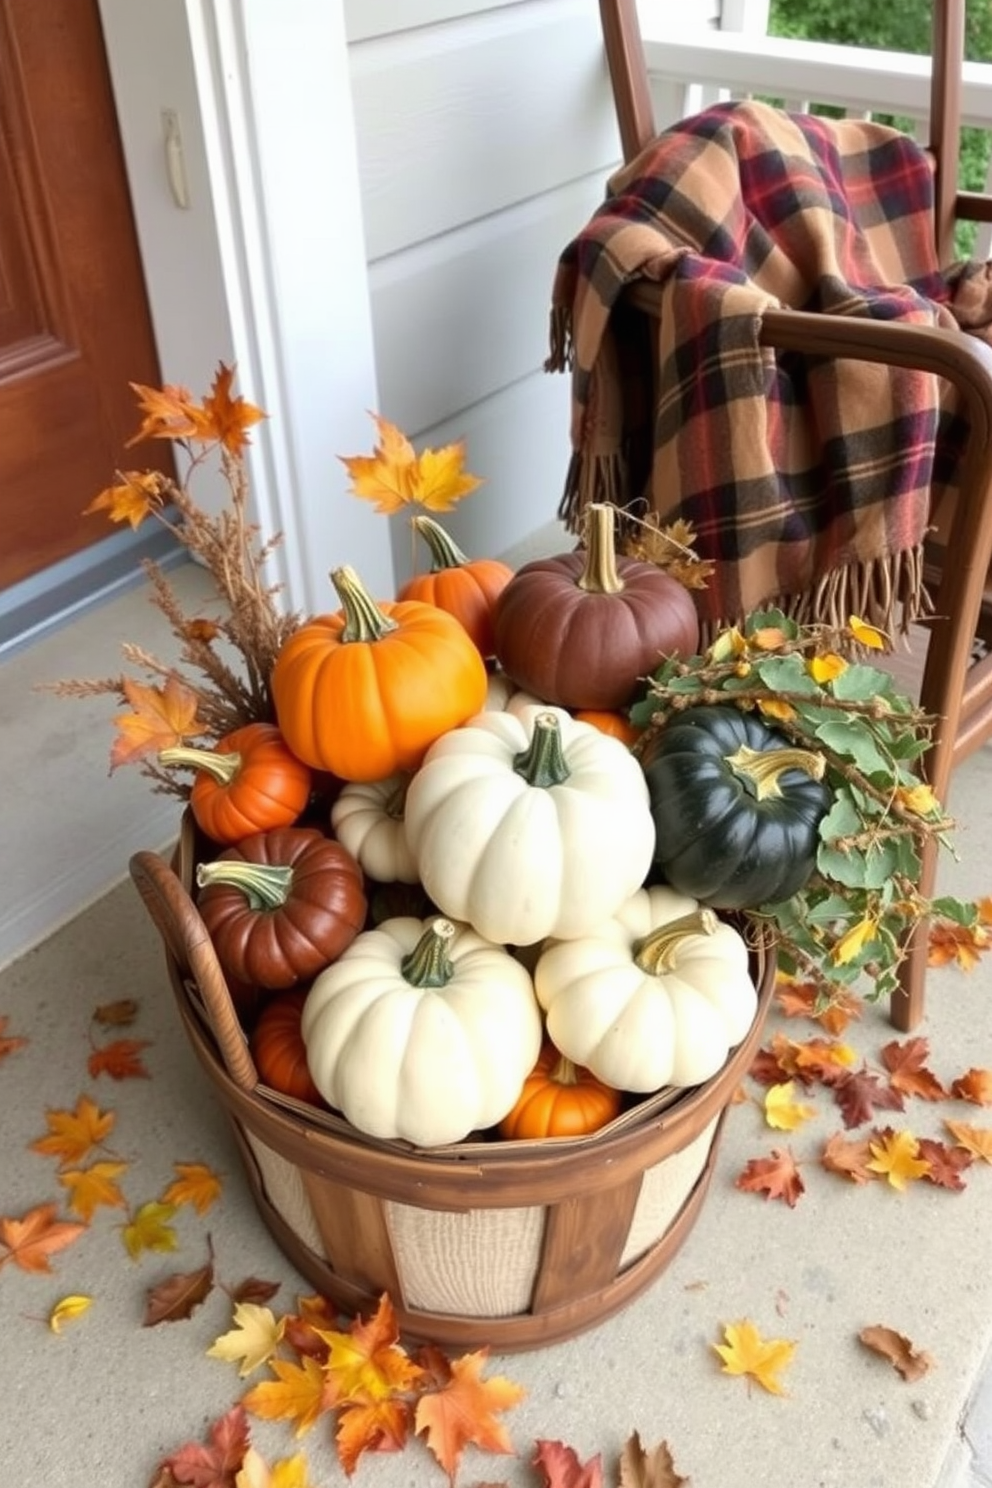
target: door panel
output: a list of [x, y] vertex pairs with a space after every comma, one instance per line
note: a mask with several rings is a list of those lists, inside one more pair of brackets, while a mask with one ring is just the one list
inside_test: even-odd
[[[103, 517], [82, 517], [83, 508], [111, 479], [138, 420], [129, 382], [157, 383], [159, 374], [96, 0], [0, 0], [0, 532], [0, 590], [24, 579], [102, 539], [113, 530]], [[171, 470], [168, 448], [152, 446], [133, 451], [128, 463]]]

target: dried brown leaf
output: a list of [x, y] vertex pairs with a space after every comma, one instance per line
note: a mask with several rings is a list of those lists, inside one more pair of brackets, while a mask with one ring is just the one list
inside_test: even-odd
[[909, 1339], [890, 1328], [882, 1325], [874, 1325], [862, 1329], [858, 1335], [859, 1340], [865, 1347], [886, 1359], [907, 1382], [915, 1382], [927, 1374], [935, 1362], [931, 1355], [916, 1349]]

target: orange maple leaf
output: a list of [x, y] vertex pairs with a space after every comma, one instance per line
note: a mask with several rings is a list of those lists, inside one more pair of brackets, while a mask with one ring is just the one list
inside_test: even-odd
[[195, 693], [176, 676], [169, 676], [162, 687], [144, 685], [126, 678], [123, 683], [123, 691], [134, 712], [114, 716], [113, 722], [120, 732], [111, 750], [111, 771], [121, 765], [134, 762], [166, 748], [181, 744], [197, 733], [197, 701]]
[[933, 967], [942, 967], [953, 963], [966, 972], [971, 972], [980, 960], [982, 952], [989, 948], [990, 940], [989, 935], [980, 925], [964, 926], [949, 920], [938, 920], [931, 925], [929, 933], [928, 964]]
[[83, 515], [89, 515], [104, 511], [112, 522], [119, 523], [127, 521], [134, 530], [153, 512], [161, 510], [167, 483], [166, 478], [157, 471], [138, 472], [130, 471], [120, 473], [118, 482], [105, 488], [84, 508]]
[[205, 1164], [196, 1163], [190, 1164], [174, 1162], [173, 1166], [178, 1178], [166, 1189], [162, 1197], [163, 1202], [177, 1207], [190, 1203], [199, 1215], [205, 1214], [220, 1195], [222, 1186], [219, 1176]]
[[335, 1403], [333, 1389], [329, 1384], [322, 1366], [317, 1360], [305, 1355], [299, 1365], [287, 1360], [271, 1358], [268, 1365], [278, 1378], [259, 1382], [247, 1392], [241, 1403], [251, 1413], [268, 1420], [285, 1420], [295, 1423], [295, 1436], [300, 1437], [312, 1428], [321, 1415], [333, 1408]]
[[422, 1395], [416, 1406], [415, 1424], [417, 1433], [423, 1435], [430, 1450], [453, 1482], [464, 1446], [471, 1444], [492, 1452], [511, 1454], [513, 1448], [507, 1429], [495, 1414], [513, 1407], [525, 1397], [524, 1388], [500, 1375], [484, 1381], [480, 1376], [490, 1351], [482, 1348], [450, 1362], [451, 1380], [444, 1388]]
[[0, 1060], [1, 1060], [27, 1046], [28, 1042], [27, 1037], [6, 1035], [5, 1031], [8, 1019], [6, 1015], [0, 1015]]
[[432, 511], [448, 511], [481, 484], [480, 479], [464, 471], [465, 446], [463, 442], [456, 442], [438, 449], [425, 449], [418, 457], [408, 437], [395, 425], [373, 412], [372, 417], [377, 427], [378, 439], [372, 456], [339, 456], [351, 479], [351, 493], [374, 504], [377, 511], [390, 515], [408, 504], [417, 503]]
[[188, 389], [175, 385], [166, 385], [159, 389], [137, 383], [130, 383], [131, 388], [137, 395], [138, 406], [144, 417], [138, 431], [127, 443], [128, 448], [146, 439], [159, 438], [182, 440], [196, 435], [198, 428], [195, 403]]
[[985, 926], [992, 926], [992, 896], [986, 896], [976, 901], [976, 909], [979, 923]]
[[915, 1096], [932, 1102], [946, 1098], [948, 1092], [925, 1065], [925, 1061], [929, 1054], [929, 1043], [925, 1038], [915, 1037], [902, 1042], [895, 1040], [886, 1044], [880, 1051], [882, 1062], [889, 1073], [890, 1084], [902, 1093]]
[[788, 1149], [772, 1149], [771, 1157], [750, 1159], [735, 1180], [735, 1187], [746, 1192], [764, 1193], [767, 1198], [784, 1200], [790, 1207], [794, 1207], [805, 1188], [795, 1160]]
[[781, 977], [777, 983], [776, 998], [779, 1006], [786, 1017], [806, 1016], [819, 1023], [825, 1032], [835, 1037], [841, 1034], [852, 1020], [860, 1018], [863, 1007], [862, 999], [849, 992], [836, 992], [827, 1003], [821, 1006], [823, 1000], [821, 990], [813, 983], [794, 982]]
[[873, 1180], [877, 1176], [868, 1165], [871, 1154], [868, 1139], [853, 1140], [845, 1139], [841, 1133], [835, 1133], [826, 1141], [821, 1158], [822, 1166], [827, 1170], [848, 1178], [855, 1183], [863, 1184]]
[[25, 1271], [39, 1273], [51, 1273], [50, 1257], [75, 1241], [88, 1228], [85, 1224], [57, 1220], [57, 1204], [45, 1203], [35, 1206], [19, 1219], [0, 1217], [0, 1241], [6, 1248], [6, 1254], [0, 1255], [0, 1268], [10, 1261]]
[[117, 1081], [132, 1078], [150, 1078], [150, 1073], [141, 1058], [141, 1051], [149, 1045], [150, 1041], [120, 1038], [93, 1050], [89, 1056], [87, 1063], [88, 1072], [93, 1079], [104, 1073]]
[[49, 1134], [30, 1143], [30, 1150], [59, 1158], [62, 1166], [81, 1162], [94, 1147], [100, 1146], [113, 1128], [116, 1117], [112, 1111], [102, 1112], [90, 1097], [81, 1094], [73, 1111], [48, 1109], [46, 1113]]
[[952, 1083], [950, 1095], [982, 1106], [992, 1105], [992, 1070], [980, 1068], [972, 1068]]
[[979, 1127], [967, 1123], [945, 1119], [944, 1126], [950, 1133], [956, 1144], [969, 1152], [975, 1157], [992, 1164], [992, 1129]]
[[403, 1450], [407, 1442], [412, 1424], [412, 1407], [410, 1402], [393, 1396], [366, 1403], [350, 1403], [340, 1410], [335, 1438], [339, 1459], [343, 1468], [350, 1477], [362, 1455], [365, 1451], [384, 1452]]
[[117, 1161], [101, 1161], [85, 1169], [68, 1171], [59, 1174], [59, 1181], [69, 1192], [68, 1205], [85, 1223], [89, 1222], [98, 1206], [127, 1208], [127, 1203], [115, 1180], [127, 1170], [128, 1163]]
[[373, 1318], [366, 1320], [359, 1317], [348, 1331], [316, 1330], [329, 1349], [326, 1365], [327, 1378], [337, 1404], [353, 1401], [369, 1403], [415, 1387], [423, 1380], [423, 1372], [399, 1344], [399, 1332], [393, 1305], [387, 1294], [383, 1294]]
[[193, 438], [207, 442], [219, 442], [228, 453], [237, 456], [249, 442], [246, 431], [267, 416], [263, 411], [240, 396], [232, 398], [231, 393], [235, 369], [226, 366], [221, 362], [215, 375], [210, 391], [199, 408], [192, 410], [198, 427]]

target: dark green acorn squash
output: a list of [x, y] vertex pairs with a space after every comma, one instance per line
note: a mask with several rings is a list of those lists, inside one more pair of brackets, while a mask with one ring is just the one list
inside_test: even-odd
[[655, 864], [659, 876], [677, 890], [719, 909], [747, 909], [789, 898], [803, 887], [815, 867], [819, 824], [832, 803], [832, 791], [821, 780], [825, 763], [822, 754], [797, 749], [759, 717], [725, 705], [692, 707], [664, 727], [643, 762], [657, 834]]

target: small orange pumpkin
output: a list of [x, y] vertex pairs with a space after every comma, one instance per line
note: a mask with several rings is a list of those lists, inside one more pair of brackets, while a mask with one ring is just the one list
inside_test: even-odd
[[614, 737], [629, 746], [641, 735], [642, 730], [633, 725], [623, 712], [604, 710], [580, 709], [573, 714], [576, 719], [590, 724], [609, 736]]
[[484, 708], [488, 677], [481, 655], [461, 624], [449, 613], [420, 601], [374, 602], [351, 567], [335, 568], [331, 577], [343, 606], [336, 614], [313, 617], [290, 636], [276, 658], [270, 680], [279, 727], [293, 752], [313, 767], [351, 781], [377, 781], [399, 771], [415, 771], [432, 742]]
[[308, 994], [306, 989], [297, 989], [271, 997], [261, 1012], [250, 1040], [249, 1046], [261, 1081], [279, 1092], [318, 1106], [326, 1105], [310, 1075], [301, 1028], [302, 1011]]
[[161, 750], [158, 757], [162, 765], [185, 766], [197, 770], [188, 803], [198, 827], [213, 841], [227, 846], [257, 832], [295, 824], [308, 803], [312, 784], [312, 770], [291, 751], [276, 725], [255, 721], [220, 738], [210, 750], [181, 746]]
[[490, 658], [494, 653], [493, 608], [498, 597], [514, 574], [507, 564], [495, 559], [469, 559], [454, 542], [444, 528], [427, 515], [419, 514], [412, 518], [412, 525], [424, 538], [431, 553], [432, 565], [429, 572], [413, 576], [397, 591], [398, 600], [416, 600], [433, 604], [451, 614], [462, 624], [484, 658]]
[[546, 1041], [534, 1069], [526, 1079], [517, 1102], [499, 1124], [499, 1134], [506, 1140], [581, 1136], [598, 1130], [620, 1113], [623, 1093], [602, 1083], [588, 1070], [576, 1065], [561, 1054], [550, 1041]]

